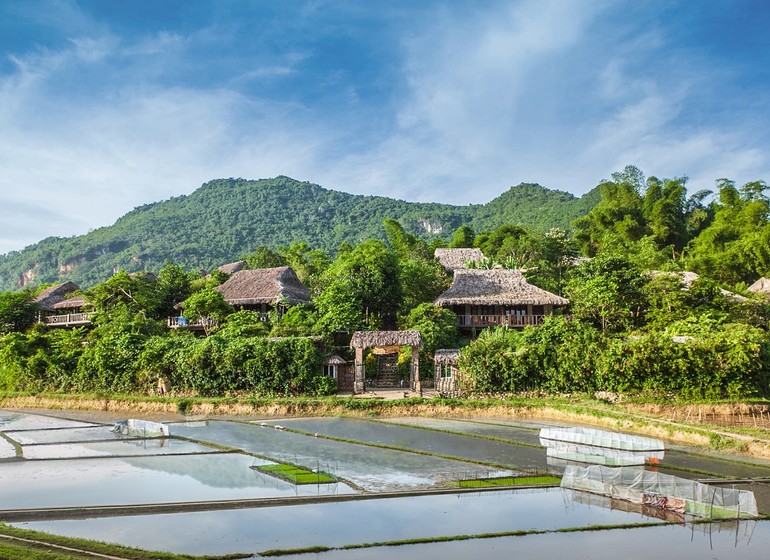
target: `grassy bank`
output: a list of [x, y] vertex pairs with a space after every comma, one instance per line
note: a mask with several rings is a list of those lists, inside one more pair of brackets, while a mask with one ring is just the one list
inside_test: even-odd
[[12, 527], [0, 523], [0, 557], [4, 560], [62, 560], [107, 558], [115, 560], [231, 560], [251, 557], [251, 554], [234, 554], [222, 556], [202, 556], [182, 555], [144, 550], [88, 540], [64, 537]]

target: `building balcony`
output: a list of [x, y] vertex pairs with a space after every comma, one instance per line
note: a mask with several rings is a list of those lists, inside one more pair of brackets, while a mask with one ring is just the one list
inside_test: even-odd
[[546, 315], [458, 315], [459, 323], [459, 327], [470, 328], [477, 327], [482, 328], [486, 327], [501, 326], [517, 328], [522, 328], [528, 326], [537, 326], [542, 325]]
[[218, 325], [218, 322], [207, 317], [198, 318], [191, 321], [182, 316], [176, 317], [168, 317], [167, 322], [168, 328], [176, 329], [205, 330], [209, 329]]
[[49, 326], [54, 327], [71, 327], [92, 325], [91, 319], [93, 315], [93, 312], [84, 312], [82, 313], [75, 313], [60, 315], [51, 315], [44, 318], [44, 322]]

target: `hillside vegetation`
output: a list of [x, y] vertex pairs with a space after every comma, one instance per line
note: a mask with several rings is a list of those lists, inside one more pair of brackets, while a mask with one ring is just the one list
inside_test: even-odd
[[208, 182], [191, 194], [135, 208], [111, 225], [80, 236], [65, 238], [50, 237], [20, 251], [0, 256], [0, 290], [14, 290], [24, 286], [71, 280], [85, 288], [106, 280], [117, 270], [132, 272], [144, 270], [158, 271], [168, 260], [191, 269], [209, 270], [253, 252], [259, 246], [278, 249], [300, 241], [333, 255], [343, 241], [354, 244], [367, 239], [384, 239], [383, 218], [398, 219], [406, 231], [425, 239], [448, 241], [459, 226], [469, 225], [477, 231], [493, 229], [503, 224], [530, 226], [544, 231], [554, 227], [568, 228], [572, 221], [586, 214], [600, 198], [595, 190], [581, 198], [534, 184], [519, 184], [485, 205], [458, 206], [430, 203], [414, 203], [382, 197], [355, 195], [326, 189], [314, 184], [285, 177], [261, 180], [221, 179]]

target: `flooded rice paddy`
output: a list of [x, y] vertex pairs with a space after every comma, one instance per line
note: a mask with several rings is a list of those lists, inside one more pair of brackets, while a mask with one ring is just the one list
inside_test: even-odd
[[[470, 557], [493, 558], [505, 555], [533, 558], [561, 558], [568, 547], [572, 558], [645, 558], [663, 552], [685, 558], [765, 559], [770, 542], [770, 520], [699, 524], [660, 510], [638, 507], [585, 493], [556, 488], [460, 491], [454, 485], [460, 479], [538, 471], [560, 474], [562, 466], [549, 461], [537, 435], [542, 423], [411, 418], [380, 421], [344, 418], [303, 418], [245, 422], [219, 420], [170, 423], [170, 438], [126, 438], [112, 432], [112, 424], [57, 418], [54, 413], [34, 414], [0, 410], [0, 518], [13, 520], [14, 510], [57, 508], [121, 507], [120, 517], [97, 511], [89, 518], [39, 512], [34, 520], [13, 522], [15, 526], [151, 549], [190, 554], [258, 553], [273, 549], [289, 550], [319, 546], [334, 549], [325, 553], [295, 555], [290, 558], [391, 558], [396, 554], [447, 560]], [[768, 464], [697, 455], [682, 449], [668, 450], [659, 469], [686, 478], [733, 478], [768, 477]], [[334, 475], [338, 483], [298, 485], [255, 470], [254, 466], [281, 461]], [[756, 482], [748, 485], [756, 491], [760, 512], [770, 513], [770, 486]], [[421, 542], [397, 548], [382, 546], [341, 551], [341, 547], [416, 540]], [[646, 527], [562, 533], [564, 529], [650, 524]], [[149, 514], [141, 508], [152, 504], [175, 505], [175, 509]], [[223, 511], [214, 505], [225, 502], [239, 504]], [[490, 538], [461, 539], [482, 534]]]

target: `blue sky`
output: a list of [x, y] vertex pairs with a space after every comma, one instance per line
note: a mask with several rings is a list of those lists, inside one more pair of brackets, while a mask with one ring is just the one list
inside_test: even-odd
[[0, 253], [18, 249], [51, 235], [70, 237], [111, 223], [135, 206], [189, 193], [208, 180], [223, 177], [261, 178], [286, 175], [345, 192], [460, 204], [485, 203], [522, 181], [582, 194], [629, 163], [658, 178], [688, 176], [691, 191], [712, 187], [716, 179], [770, 180], [770, 48], [765, 34], [770, 26], [770, 4], [762, 0], [508, 0], [398, 0], [375, 2], [360, 0], [2, 0], [0, 12]]

